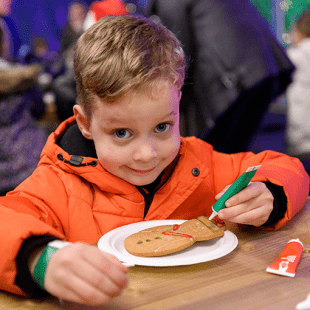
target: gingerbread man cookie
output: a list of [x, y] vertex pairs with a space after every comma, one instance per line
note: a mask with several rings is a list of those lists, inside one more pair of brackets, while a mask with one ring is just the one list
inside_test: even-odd
[[223, 236], [224, 235], [224, 231], [213, 223], [203, 216], [196, 219], [189, 220], [180, 225], [165, 225], [146, 229], [127, 237], [124, 242], [125, 249], [131, 254], [137, 256], [147, 257], [162, 256], [180, 251], [192, 245], [197, 241], [204, 241]]

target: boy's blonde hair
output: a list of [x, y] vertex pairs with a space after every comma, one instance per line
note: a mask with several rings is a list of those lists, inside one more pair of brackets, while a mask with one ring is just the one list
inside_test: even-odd
[[112, 102], [118, 99], [128, 92], [137, 90], [147, 83], [151, 83], [159, 78], [165, 78], [180, 89], [184, 83], [185, 60], [183, 51], [180, 43], [173, 33], [163, 26], [141, 16], [125, 15], [121, 16], [110, 16], [100, 19], [79, 38], [75, 54], [74, 64], [77, 86], [78, 102], [83, 108], [87, 117], [91, 119], [92, 105], [95, 94], [102, 100]]

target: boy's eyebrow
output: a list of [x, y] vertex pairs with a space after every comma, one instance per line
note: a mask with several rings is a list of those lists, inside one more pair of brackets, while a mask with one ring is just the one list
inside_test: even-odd
[[[114, 117], [116, 116], [109, 118], [107, 121], [108, 124], [112, 124], [116, 123], [125, 122], [129, 120], [127, 119], [121, 119], [118, 117]], [[164, 116], [163, 118], [166, 118], [172, 115], [174, 115], [174, 116], [178, 114], [174, 111], [173, 111], [169, 113]]]
[[173, 111], [169, 113], [164, 116], [163, 118], [166, 118], [172, 115], [175, 115], [173, 116], [177, 115], [177, 113]]

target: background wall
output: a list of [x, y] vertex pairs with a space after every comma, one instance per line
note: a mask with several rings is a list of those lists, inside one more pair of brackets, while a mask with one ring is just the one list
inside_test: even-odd
[[270, 25], [277, 37], [280, 42], [285, 46], [287, 46], [289, 42], [289, 36], [285, 34], [290, 32], [291, 27], [295, 19], [305, 10], [310, 7], [310, 0], [250, 0], [257, 8], [263, 17], [268, 21]]
[[[68, 5], [73, 0], [13, 0], [12, 11], [11, 15], [6, 18], [14, 37], [14, 42], [15, 54], [21, 44], [30, 44], [31, 40], [35, 34], [44, 35], [46, 36], [52, 50], [58, 50], [59, 46], [58, 40], [61, 30], [66, 22]], [[249, 0], [254, 4], [262, 15], [269, 23], [280, 42], [285, 46], [287, 45], [285, 33], [289, 32], [292, 23], [298, 15], [310, 5], [310, 0]], [[131, 3], [135, 4], [137, 8], [137, 12], [141, 12], [144, 7], [146, 7], [148, 0], [123, 0], [126, 4]], [[85, 4], [90, 5], [94, 0], [83, 0]]]

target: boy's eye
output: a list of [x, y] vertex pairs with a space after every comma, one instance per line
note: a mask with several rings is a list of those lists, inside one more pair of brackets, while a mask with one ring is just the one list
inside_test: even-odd
[[117, 138], [122, 139], [129, 138], [131, 135], [129, 131], [125, 129], [119, 129], [114, 131], [116, 132], [114, 133]]
[[165, 132], [169, 130], [171, 126], [171, 124], [166, 123], [162, 123], [158, 125], [157, 124], [155, 131], [155, 132], [159, 132], [160, 133]]

